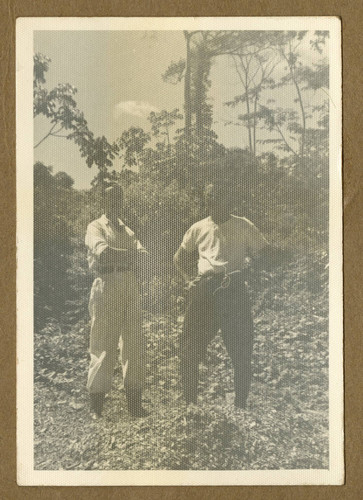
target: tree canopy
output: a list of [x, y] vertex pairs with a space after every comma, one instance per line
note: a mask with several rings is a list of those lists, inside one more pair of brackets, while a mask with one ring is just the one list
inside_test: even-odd
[[75, 97], [77, 89], [69, 83], [59, 84], [54, 88], [49, 91], [44, 85], [46, 82], [46, 73], [49, 69], [51, 61], [50, 58], [37, 52], [34, 56], [33, 101], [33, 106], [34, 118], [40, 115], [46, 116], [50, 123], [50, 128], [46, 134], [33, 147], [38, 148], [44, 141], [50, 137], [64, 138], [73, 141], [78, 145], [81, 156], [85, 158], [86, 164], [89, 167], [96, 165], [101, 172], [112, 166], [112, 161], [118, 151], [117, 144], [110, 144], [104, 136], [100, 137], [95, 137], [92, 131], [89, 130], [87, 122], [82, 111], [78, 109]]

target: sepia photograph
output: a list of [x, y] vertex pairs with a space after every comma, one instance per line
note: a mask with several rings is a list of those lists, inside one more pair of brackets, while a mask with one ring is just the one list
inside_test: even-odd
[[343, 441], [343, 367], [341, 125], [341, 73], [340, 20], [332, 17], [260, 18], [23, 18], [17, 19], [17, 248], [18, 330], [17, 335], [18, 485], [342, 484], [344, 480]]

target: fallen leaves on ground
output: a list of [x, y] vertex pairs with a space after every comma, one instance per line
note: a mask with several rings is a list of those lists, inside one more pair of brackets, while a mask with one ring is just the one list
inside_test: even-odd
[[35, 468], [45, 470], [236, 470], [263, 469], [319, 469], [328, 467], [328, 301], [326, 255], [313, 255], [284, 265], [272, 272], [263, 274], [249, 285], [254, 304], [256, 333], [253, 360], [253, 383], [246, 410], [236, 410], [233, 405], [233, 371], [221, 338], [217, 336], [208, 349], [207, 357], [200, 368], [200, 392], [198, 404], [187, 407], [183, 401], [178, 370], [178, 339], [181, 327], [181, 318], [145, 315], [144, 327], [149, 349], [147, 384], [144, 396], [150, 416], [143, 419], [131, 419], [127, 413], [120, 366], [116, 367], [112, 392], [107, 396], [102, 419], [94, 420], [90, 417], [88, 397], [85, 389], [87, 374], [89, 325], [86, 317], [75, 324], [59, 324], [50, 320], [43, 330], [35, 333], [34, 430]]

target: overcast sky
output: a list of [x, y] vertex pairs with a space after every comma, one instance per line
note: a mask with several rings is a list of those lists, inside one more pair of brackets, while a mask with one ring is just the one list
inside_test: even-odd
[[[76, 99], [78, 106], [83, 112], [90, 128], [96, 136], [105, 135], [109, 141], [115, 140], [125, 130], [132, 126], [139, 126], [150, 132], [150, 124], [146, 118], [151, 111], [171, 110], [178, 107], [183, 113], [183, 84], [174, 85], [162, 82], [162, 75], [171, 61], [176, 61], [185, 56], [185, 43], [182, 31], [159, 31], [155, 32], [127, 31], [37, 31], [34, 37], [34, 51], [42, 53], [51, 58], [50, 68], [46, 75], [46, 87], [50, 89], [59, 83], [70, 83], [78, 89]], [[224, 122], [238, 115], [241, 111], [228, 108], [222, 104], [231, 99], [242, 91], [232, 63], [226, 58], [219, 58], [213, 65], [211, 73], [212, 86], [209, 94], [214, 106], [214, 127], [220, 142], [227, 146], [247, 147], [247, 135], [244, 127], [225, 126]], [[88, 188], [97, 171], [95, 167], [89, 169], [74, 143], [65, 139], [49, 137], [34, 152], [34, 161], [42, 161], [45, 165], [53, 165], [53, 171], [65, 171], [75, 179], [75, 188]], [[49, 131], [49, 123], [44, 117], [37, 117], [35, 121], [34, 134], [35, 144]], [[307, 39], [306, 45], [301, 48], [309, 58], [318, 58], [309, 48]], [[293, 103], [294, 94], [284, 98]], [[120, 163], [115, 162], [115, 168], [120, 167]]]

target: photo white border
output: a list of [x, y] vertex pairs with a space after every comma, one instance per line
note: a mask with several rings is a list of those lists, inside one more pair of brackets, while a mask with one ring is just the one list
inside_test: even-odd
[[[17, 185], [17, 479], [19, 485], [81, 486], [166, 485], [339, 485], [344, 483], [343, 344], [342, 173], [342, 110], [341, 79], [341, 20], [336, 17], [218, 17], [212, 18], [18, 18], [16, 24], [16, 143]], [[329, 470], [264, 470], [218, 471], [52, 471], [34, 470], [33, 348], [33, 167], [33, 32], [43, 30], [187, 30], [330, 30], [329, 52], [330, 64], [330, 175], [329, 246], [330, 256], [329, 279]]]

